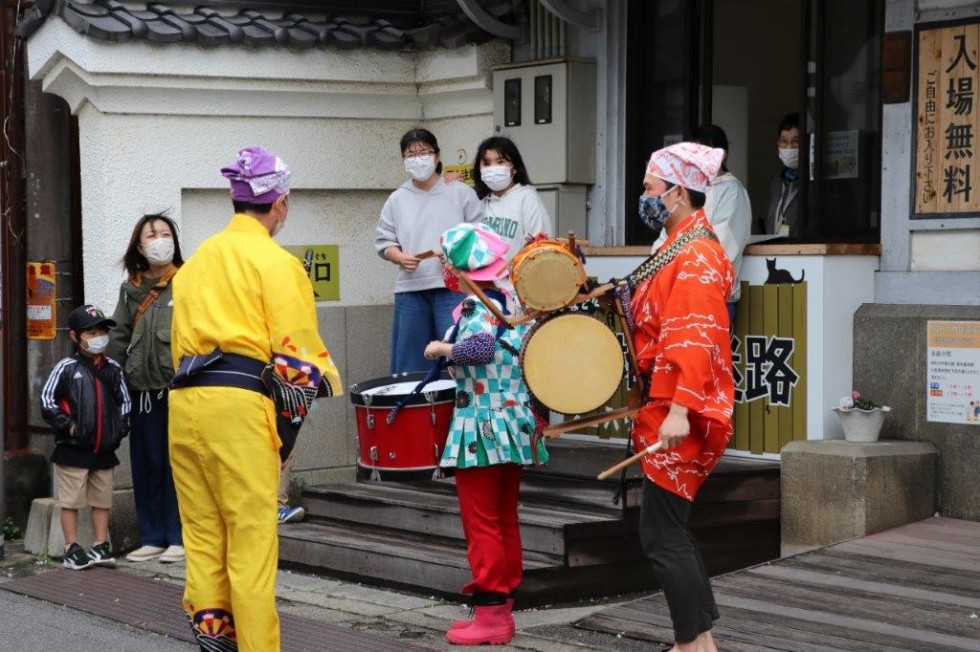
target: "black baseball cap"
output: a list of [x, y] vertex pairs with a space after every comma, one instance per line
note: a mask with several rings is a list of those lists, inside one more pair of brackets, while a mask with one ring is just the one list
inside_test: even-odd
[[106, 317], [102, 310], [92, 305], [87, 304], [78, 307], [72, 310], [68, 317], [68, 326], [70, 331], [78, 333], [85, 330], [93, 328], [100, 325], [104, 325], [111, 328], [116, 326], [116, 322]]

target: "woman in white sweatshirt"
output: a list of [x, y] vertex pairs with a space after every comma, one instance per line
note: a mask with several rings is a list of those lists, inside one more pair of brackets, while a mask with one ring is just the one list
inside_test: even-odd
[[441, 339], [453, 323], [452, 310], [466, 297], [445, 288], [440, 259], [436, 257], [420, 260], [417, 254], [440, 249], [439, 237], [446, 230], [463, 222], [476, 222], [483, 218], [483, 210], [474, 190], [463, 183], [446, 183], [442, 177], [442, 166], [436, 137], [426, 129], [412, 129], [401, 138], [400, 147], [405, 169], [410, 179], [390, 195], [383, 207], [378, 224], [375, 248], [379, 255], [399, 267], [395, 284], [394, 317], [391, 344], [391, 374], [425, 371], [432, 364], [425, 360], [423, 353], [428, 342]]
[[[510, 247], [505, 256], [509, 262], [526, 243], [526, 238], [540, 233], [553, 234], [552, 221], [539, 195], [532, 185], [525, 165], [517, 147], [509, 138], [496, 136], [485, 139], [479, 146], [474, 163], [474, 185], [477, 194], [482, 200], [483, 211], [482, 222], [503, 238]], [[498, 286], [503, 285], [513, 296], [513, 288], [509, 277], [498, 282]]]

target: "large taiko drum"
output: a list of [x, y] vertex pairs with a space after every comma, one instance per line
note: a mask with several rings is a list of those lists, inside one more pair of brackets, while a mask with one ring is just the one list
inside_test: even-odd
[[456, 382], [446, 375], [426, 385], [424, 391], [412, 398], [389, 424], [389, 416], [396, 404], [407, 396], [424, 377], [425, 373], [411, 373], [385, 377], [354, 384], [350, 389], [350, 397], [355, 411], [358, 441], [358, 475], [375, 481], [382, 480], [408, 481], [429, 479], [437, 476], [439, 463], [447, 437], [455, 401]]
[[569, 415], [580, 415], [596, 409], [607, 403], [619, 388], [625, 369], [624, 353], [616, 335], [604, 322], [585, 314], [566, 313], [550, 317], [534, 326], [525, 338], [520, 354], [520, 365], [528, 388], [539, 401], [552, 410]]
[[512, 260], [510, 268], [510, 276], [518, 297], [525, 308], [546, 312], [558, 310], [571, 304], [587, 281], [585, 270], [580, 260], [561, 240], [545, 239], [530, 243], [521, 249]]

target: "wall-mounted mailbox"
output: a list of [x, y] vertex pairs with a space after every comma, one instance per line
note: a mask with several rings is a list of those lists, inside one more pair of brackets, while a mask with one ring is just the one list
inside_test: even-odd
[[594, 60], [564, 58], [504, 65], [494, 69], [494, 116], [495, 132], [511, 138], [520, 149], [533, 184], [591, 184], [595, 182], [596, 136], [596, 77]]

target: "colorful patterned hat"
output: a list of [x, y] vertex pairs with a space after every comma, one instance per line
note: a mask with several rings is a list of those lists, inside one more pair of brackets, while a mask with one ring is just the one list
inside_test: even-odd
[[725, 157], [725, 150], [709, 147], [695, 143], [681, 142], [653, 152], [647, 166], [646, 174], [694, 191], [704, 192], [720, 169]]
[[231, 193], [234, 200], [247, 202], [251, 204], [264, 204], [273, 202], [281, 196], [289, 193], [289, 182], [290, 172], [288, 166], [278, 157], [262, 147], [249, 147], [239, 151], [235, 162], [221, 169], [221, 174], [231, 180]]
[[507, 261], [504, 255], [509, 251], [509, 245], [490, 229], [482, 225], [462, 223], [445, 231], [440, 237], [440, 246], [448, 262], [456, 269], [466, 271], [469, 278], [476, 280], [493, 281], [507, 273]]

